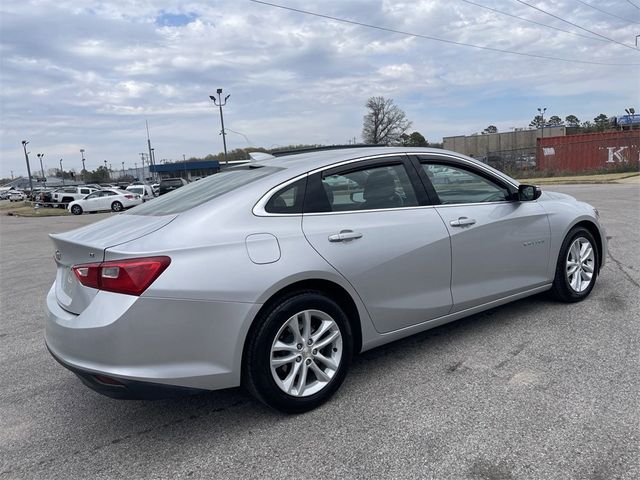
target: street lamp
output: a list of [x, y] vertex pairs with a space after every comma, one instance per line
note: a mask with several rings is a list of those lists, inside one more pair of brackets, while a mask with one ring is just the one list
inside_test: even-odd
[[83, 166], [82, 179], [83, 183], [86, 183], [86, 180], [85, 175], [86, 177], [85, 160], [84, 155], [85, 149], [80, 149], [80, 152], [82, 156], [82, 162]]
[[107, 175], [107, 181], [110, 181], [110, 173], [107, 165], [107, 161], [105, 159], [104, 161], [104, 165]]
[[63, 160], [62, 157], [59, 161], [60, 165], [60, 169], [62, 180], [62, 184], [64, 187], [65, 183], [64, 175], [63, 164]]
[[122, 161], [122, 177], [125, 177], [125, 169], [124, 167], [125, 163], [126, 162]]
[[46, 185], [46, 178], [44, 174], [42, 159], [43, 156], [44, 158], [44, 154], [40, 153], [38, 153], [37, 156], [39, 158], [41, 169], [41, 175], [45, 183], [45, 187]]
[[541, 137], [544, 138], [544, 113], [545, 113], [547, 108], [545, 107], [541, 108], [539, 108], [537, 109], [540, 114], [541, 120]]
[[136, 180], [139, 180], [139, 175], [138, 171], [137, 162], [134, 162], [134, 166], [136, 171]]
[[218, 96], [217, 101], [215, 96], [211, 95], [209, 97], [214, 103], [215, 105], [219, 106], [220, 115], [221, 121], [221, 128], [222, 126], [221, 134], [223, 138], [224, 156], [225, 161], [225, 165], [228, 165], [227, 155], [226, 138], [226, 134], [224, 126], [223, 111], [222, 107], [225, 106], [230, 95], [227, 95], [224, 99], [224, 101], [221, 100], [222, 88], [217, 88], [216, 92]]
[[27, 171], [29, 179], [30, 192], [31, 196], [33, 194], [33, 190], [31, 174], [29, 160], [28, 153], [26, 149], [26, 145], [30, 142], [24, 140], [20, 143], [22, 143], [24, 151], [27, 168]]

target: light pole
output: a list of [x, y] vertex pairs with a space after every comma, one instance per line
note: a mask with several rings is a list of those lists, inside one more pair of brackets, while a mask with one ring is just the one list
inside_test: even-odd
[[13, 170], [11, 170], [11, 178], [13, 182], [14, 177]]
[[126, 162], [122, 161], [122, 176], [124, 179], [125, 175], [125, 169], [124, 167], [125, 163]]
[[185, 178], [185, 179], [189, 178], [187, 176], [187, 174], [186, 157], [184, 153], [183, 155], [183, 163]]
[[31, 174], [29, 160], [28, 153], [26, 149], [26, 145], [30, 142], [23, 140], [22, 143], [24, 151], [27, 168], [27, 171], [29, 179], [30, 192], [31, 196], [33, 194], [33, 190]]
[[82, 172], [82, 179], [83, 183], [86, 183], [86, 177], [85, 160], [84, 155], [85, 149], [80, 149], [80, 152], [82, 156], [83, 171]]
[[547, 108], [545, 107], [541, 108], [539, 108], [537, 109], [540, 114], [541, 120], [541, 137], [544, 138], [544, 113], [545, 113]]
[[213, 101], [215, 105], [219, 106], [220, 115], [221, 121], [221, 128], [222, 126], [221, 134], [223, 138], [224, 155], [225, 165], [228, 165], [227, 155], [226, 138], [226, 134], [224, 126], [223, 111], [222, 107], [225, 106], [230, 95], [228, 95], [221, 101], [222, 88], [218, 88], [216, 91], [218, 97], [217, 101], [214, 95], [209, 96], [212, 101]]
[[46, 179], [44, 173], [42, 159], [43, 156], [44, 158], [44, 154], [40, 153], [38, 153], [37, 156], [39, 158], [41, 169], [41, 175], [45, 183], [45, 187], [46, 185]]
[[137, 162], [134, 162], [134, 166], [136, 171], [136, 179], [139, 179], [139, 175], [138, 171]]
[[63, 160], [62, 157], [59, 161], [60, 165], [60, 169], [62, 180], [62, 184], [64, 187], [65, 183], [64, 175], [63, 164]]
[[110, 181], [110, 177], [109, 170], [107, 166], [107, 162], [106, 160], [102, 161], [104, 162], [104, 166], [107, 174], [107, 181]]

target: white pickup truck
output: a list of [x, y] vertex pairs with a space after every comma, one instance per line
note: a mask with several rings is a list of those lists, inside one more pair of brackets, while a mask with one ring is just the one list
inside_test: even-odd
[[66, 207], [72, 201], [81, 199], [97, 190], [97, 189], [89, 187], [79, 186], [69, 186], [60, 188], [52, 193], [52, 197], [51, 202], [56, 206], [62, 206]]

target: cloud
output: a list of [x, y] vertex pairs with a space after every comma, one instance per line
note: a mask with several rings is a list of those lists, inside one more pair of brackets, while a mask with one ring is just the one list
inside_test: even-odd
[[[505, 128], [528, 125], [539, 105], [562, 117], [572, 113], [585, 120], [603, 112], [612, 116], [631, 106], [638, 99], [638, 68], [573, 64], [492, 52], [367, 28], [237, 0], [198, 1], [124, 0], [119, 2], [58, 0], [6, 1], [1, 5], [0, 71], [2, 124], [0, 128], [0, 177], [25, 170], [20, 141], [26, 139], [51, 162], [60, 157], [79, 168], [79, 148], [86, 148], [89, 168], [96, 168], [105, 159], [115, 164], [136, 162], [146, 145], [145, 119], [149, 121], [153, 143], [159, 160], [204, 155], [221, 151], [219, 113], [207, 97], [220, 87], [231, 96], [224, 110], [226, 125], [262, 146], [293, 143], [342, 143], [360, 134], [365, 101], [371, 95], [389, 95], [406, 111], [415, 129], [436, 142], [444, 135], [472, 133], [492, 124]], [[280, 0], [293, 7], [380, 26], [460, 42], [536, 54], [609, 63], [640, 63], [640, 53], [605, 41], [589, 39], [537, 26], [476, 7], [460, 0], [398, 1]], [[544, 4], [557, 15], [626, 43], [635, 37], [634, 25], [566, 0]], [[518, 4], [484, 0], [483, 4], [540, 22], [590, 35]], [[631, 20], [639, 12], [623, 2], [603, 0], [598, 7]], [[248, 146], [242, 135], [230, 132], [227, 137], [229, 148]]]

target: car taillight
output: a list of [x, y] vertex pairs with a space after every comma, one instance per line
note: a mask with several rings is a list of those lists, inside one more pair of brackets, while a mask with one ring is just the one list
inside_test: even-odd
[[123, 196], [128, 199], [133, 199], [135, 198], [134, 195], [133, 195], [128, 194]]
[[140, 258], [77, 265], [72, 268], [77, 278], [82, 285], [96, 289], [138, 296], [142, 294], [159, 276], [171, 263], [171, 259], [165, 255], [156, 257]]

